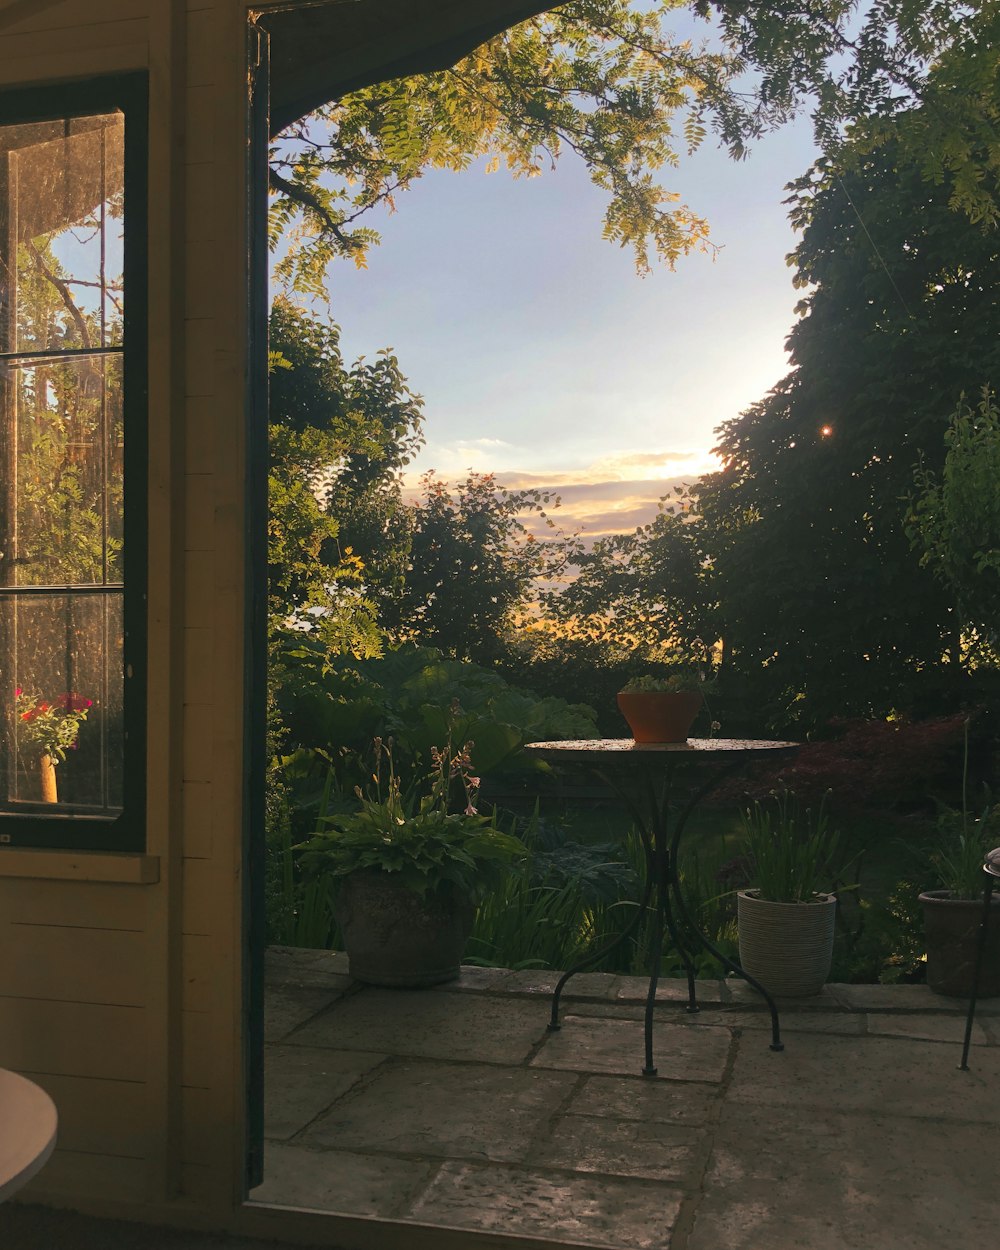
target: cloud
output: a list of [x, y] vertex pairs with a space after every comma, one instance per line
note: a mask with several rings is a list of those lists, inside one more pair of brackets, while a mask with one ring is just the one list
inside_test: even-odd
[[[632, 450], [599, 460], [581, 469], [542, 471], [501, 470], [495, 472], [497, 484], [509, 490], [537, 490], [557, 494], [560, 506], [546, 505], [547, 514], [561, 530], [591, 539], [614, 533], [629, 533], [655, 519], [662, 498], [674, 496], [675, 488], [693, 483], [704, 473], [719, 467], [714, 458], [702, 452]], [[443, 449], [435, 464], [438, 475], [453, 483], [462, 480], [469, 471], [488, 472], [495, 461], [485, 448], [500, 445], [502, 441], [484, 438]], [[527, 529], [541, 538], [553, 532], [534, 513], [526, 513], [521, 519]], [[407, 495], [416, 497], [416, 475], [406, 481]]]

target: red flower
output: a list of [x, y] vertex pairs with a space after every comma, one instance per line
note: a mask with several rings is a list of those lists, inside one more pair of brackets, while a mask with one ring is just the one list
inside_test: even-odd
[[68, 692], [61, 695], [57, 698], [57, 704], [62, 710], [75, 713], [85, 711], [92, 706], [92, 700], [79, 695], [74, 692]]
[[38, 716], [50, 710], [50, 705], [44, 702], [39, 702], [35, 707], [21, 714], [21, 720], [25, 722], [31, 722]]

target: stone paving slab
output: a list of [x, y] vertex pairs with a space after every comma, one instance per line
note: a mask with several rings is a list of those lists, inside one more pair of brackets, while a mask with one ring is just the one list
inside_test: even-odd
[[[573, 976], [566, 985], [561, 998], [566, 1001], [574, 999], [591, 999], [607, 1001], [615, 1001], [622, 978], [610, 973], [582, 972]], [[538, 970], [510, 971], [502, 983], [503, 992], [538, 995], [545, 997], [551, 996], [563, 974], [559, 971]]]
[[[834, 991], [835, 987], [826, 984], [819, 994], [811, 996], [775, 999], [779, 1014], [806, 1011], [841, 1011], [845, 1005]], [[769, 1011], [766, 1001], [761, 994], [747, 982], [735, 976], [724, 981], [725, 1001], [744, 1007], [765, 1011]]]
[[[660, 979], [657, 985], [655, 1002], [688, 1003], [688, 987], [686, 978], [669, 977]], [[648, 977], [620, 977], [616, 996], [619, 1002], [645, 1002], [648, 995]], [[696, 998], [699, 1004], [718, 1004], [728, 1000], [728, 994], [722, 983], [717, 980], [695, 980]]]
[[289, 1036], [296, 1029], [323, 1011], [342, 996], [340, 991], [330, 988], [311, 988], [292, 985], [273, 985], [266, 988], [264, 1008], [264, 1033], [266, 1042], [278, 1042]]
[[578, 1083], [575, 1074], [528, 1069], [523, 1067], [394, 1060], [382, 1065], [369, 1080], [337, 1102], [296, 1140], [296, 1144], [316, 1148], [398, 1152], [406, 1154], [474, 1160], [523, 1161], [536, 1139], [547, 1135], [549, 1124]]
[[726, 1105], [687, 1250], [791, 1250], [941, 1250], [942, 1246], [965, 1250], [997, 1244], [996, 1126], [940, 1123], [916, 1133], [913, 1122], [882, 1116], [830, 1112], [809, 1116], [793, 1108], [770, 1108], [765, 1116], [756, 1105]]
[[[801, 1032], [817, 1032], [855, 1036], [862, 1034], [865, 1030], [865, 1017], [860, 1014], [842, 1012], [808, 1011], [797, 1012], [779, 1010], [780, 1037]], [[676, 1023], [694, 1027], [727, 1027], [770, 1034], [771, 1026], [770, 1013], [744, 1010], [730, 1007], [719, 1010], [706, 1009], [694, 1014], [683, 1013], [675, 1016]]]
[[682, 1186], [697, 1187], [706, 1141], [705, 1134], [696, 1128], [654, 1121], [596, 1119], [590, 1116], [566, 1115], [555, 1120], [550, 1138], [531, 1153], [530, 1162], [542, 1168], [559, 1167], [579, 1172], [667, 1181]]
[[[956, 1063], [959, 1058], [964, 1039], [966, 1023], [965, 1018], [941, 1014], [903, 1013], [870, 1013], [864, 1016], [867, 1034], [874, 1036], [891, 1036], [950, 1043], [955, 1047]], [[988, 1045], [988, 1041], [982, 1022], [974, 1021], [971, 1039], [974, 1046]]]
[[959, 1071], [960, 1049], [943, 1044], [892, 1037], [839, 1037], [803, 1033], [781, 1053], [771, 1052], [767, 1047], [750, 1045], [748, 1036], [742, 1039], [726, 1101], [770, 1108], [790, 1106], [820, 1110], [850, 1111], [997, 1124], [1000, 1083], [1000, 1049], [977, 1049], [970, 1061], [971, 1072]]
[[410, 1216], [421, 1221], [562, 1240], [618, 1250], [667, 1250], [681, 1205], [682, 1193], [658, 1182], [504, 1167], [486, 1169], [457, 1163], [445, 1164], [427, 1191], [412, 1207]]
[[252, 1201], [350, 1214], [395, 1218], [409, 1207], [413, 1201], [426, 1187], [438, 1165], [435, 1161], [406, 1160], [387, 1156], [368, 1156], [347, 1151], [319, 1152], [287, 1144], [269, 1143], [265, 1146], [264, 1183], [249, 1193]]
[[[965, 1014], [968, 1007], [968, 1000], [932, 993], [926, 985], [914, 985], [834, 984], [826, 987], [827, 991], [849, 1010], [864, 1011], [938, 1011]], [[977, 1006], [977, 1015], [1000, 1015], [1000, 998], [981, 999]]]
[[297, 951], [293, 948], [271, 947], [266, 951], [264, 977], [266, 986], [290, 987], [294, 986], [344, 991], [354, 984], [342, 966], [342, 962], [334, 952], [324, 951]]
[[[596, 1018], [566, 1014], [560, 1031], [546, 1034], [544, 1044], [531, 1061], [533, 1066], [599, 1073], [634, 1075], [640, 1073], [644, 1063], [644, 1031], [641, 1021]], [[692, 1030], [676, 1024], [655, 1023], [653, 1033], [654, 1059], [660, 1078], [719, 1082], [722, 1078], [730, 1049], [731, 1035], [727, 1029]]]
[[640, 1076], [624, 1077], [589, 1075], [576, 1089], [565, 1109], [567, 1114], [606, 1118], [612, 1120], [640, 1120], [648, 1122], [682, 1124], [699, 1127], [708, 1124], [717, 1114], [721, 1089], [703, 1083], [653, 1080]]
[[370, 987], [338, 1004], [336, 1010], [326, 1013], [295, 1033], [295, 1044], [346, 1049], [365, 1049], [402, 1055], [515, 1064], [524, 1061], [544, 1036], [548, 1016], [542, 1004], [510, 998], [459, 994], [441, 994], [420, 990], [393, 990]]
[[386, 1056], [367, 1052], [334, 1051], [329, 1049], [292, 1046], [273, 1045], [265, 1047], [265, 1130], [267, 1138], [286, 1139], [309, 1124], [316, 1116], [359, 1081], [370, 1070], [385, 1060]]

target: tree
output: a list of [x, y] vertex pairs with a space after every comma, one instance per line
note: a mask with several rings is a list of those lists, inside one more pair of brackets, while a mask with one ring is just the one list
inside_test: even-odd
[[928, 567], [949, 587], [960, 610], [964, 639], [974, 660], [1000, 662], [1000, 473], [1000, 415], [995, 394], [985, 387], [975, 408], [962, 396], [944, 435], [946, 453], [940, 476], [922, 464], [915, 475], [916, 494], [906, 518], [907, 535], [920, 555], [920, 563]]
[[543, 579], [556, 576], [564, 563], [564, 548], [559, 536], [545, 542], [535, 538], [524, 523], [525, 513], [534, 512], [555, 529], [544, 508], [559, 501], [549, 493], [532, 490], [510, 491], [498, 486], [492, 474], [472, 474], [453, 491], [430, 472], [421, 479], [423, 498], [415, 505], [410, 563], [404, 588], [393, 609], [387, 609], [386, 621], [397, 637], [437, 647], [449, 657], [489, 664], [505, 651], [504, 637], [514, 628], [519, 614], [528, 609], [533, 588]]
[[718, 637], [717, 611], [701, 525], [692, 511], [686, 488], [677, 487], [673, 497], [665, 497], [654, 520], [631, 534], [616, 534], [597, 540], [590, 549], [576, 543], [570, 556], [577, 575], [546, 595], [545, 609], [559, 624], [561, 631], [606, 647], [612, 655], [617, 651], [655, 661], [677, 651], [703, 653], [705, 638], [711, 642]]
[[[952, 178], [932, 186], [905, 157], [905, 149], [887, 141], [871, 150], [863, 137], [844, 163], [824, 161], [793, 186], [792, 219], [804, 232], [794, 256], [799, 284], [811, 288], [789, 340], [794, 369], [768, 396], [721, 429], [722, 470], [701, 480], [694, 501], [710, 542], [729, 663], [763, 701], [774, 721], [812, 723], [829, 715], [872, 715], [954, 699], [962, 681], [960, 634], [954, 594], [923, 567], [904, 533], [903, 512], [919, 456], [933, 473], [940, 469], [945, 418], [963, 392], [980, 388], [1000, 372], [1000, 347], [996, 339], [1000, 237], [952, 211]], [[984, 191], [996, 196], [996, 178]]]
[[320, 629], [333, 647], [371, 654], [379, 649], [381, 636], [376, 622], [378, 597], [399, 581], [409, 547], [409, 527], [397, 477], [420, 442], [421, 400], [409, 388], [394, 356], [383, 350], [372, 363], [361, 359], [348, 369], [341, 358], [338, 327], [311, 318], [284, 299], [277, 299], [269, 321], [273, 353], [270, 398], [269, 551], [271, 617], [277, 623], [292, 618]]
[[[760, 133], [785, 121], [808, 102], [820, 141], [830, 154], [842, 150], [845, 123], [864, 118], [869, 146], [893, 139], [932, 183], [948, 178], [953, 205], [977, 221], [996, 221], [997, 198], [985, 187], [1000, 167], [994, 73], [1000, 19], [995, 0], [979, 0], [963, 5], [872, 0], [861, 16], [848, 0], [788, 0], [752, 5], [740, 0], [575, 0], [506, 30], [446, 71], [381, 83], [353, 93], [287, 128], [271, 151], [272, 243], [296, 233], [296, 242], [277, 265], [278, 277], [301, 290], [322, 294], [327, 263], [347, 255], [360, 265], [378, 236], [363, 220], [374, 204], [389, 204], [428, 168], [464, 169], [483, 156], [492, 170], [503, 162], [514, 176], [536, 176], [570, 150], [586, 163], [593, 181], [608, 195], [604, 237], [633, 250], [639, 272], [648, 268], [650, 252], [667, 263], [709, 244], [707, 222], [656, 178], [702, 142], [710, 127], [736, 159]], [[718, 35], [714, 49], [667, 29], [681, 10], [705, 21], [705, 33]]]

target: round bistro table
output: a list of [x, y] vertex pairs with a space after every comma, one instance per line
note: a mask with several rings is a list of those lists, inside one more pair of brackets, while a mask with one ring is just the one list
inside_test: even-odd
[[34, 1083], [15, 1073], [0, 1068], [0, 1202], [10, 1196], [36, 1174], [50, 1157], [55, 1146], [57, 1127], [57, 1112], [51, 1098]]
[[694, 739], [673, 743], [637, 744], [631, 738], [542, 742], [527, 745], [526, 751], [549, 762], [580, 765], [605, 782], [622, 798], [640, 833], [647, 867], [640, 902], [632, 921], [614, 942], [583, 959], [563, 974], [553, 993], [549, 1030], [559, 1030], [559, 998], [571, 977], [604, 958], [633, 935], [654, 898], [649, 985], [645, 1013], [645, 1076], [656, 1076], [652, 1040], [653, 1014], [665, 925], [687, 971], [688, 1012], [698, 1012], [693, 955], [699, 946], [709, 951], [728, 969], [749, 983], [765, 1000], [771, 1013], [773, 1051], [783, 1050], [777, 1009], [772, 996], [734, 961], [723, 955], [694, 921], [687, 908], [679, 884], [678, 857], [680, 842], [691, 813], [721, 780], [753, 760], [793, 753], [801, 744], [762, 740]]

